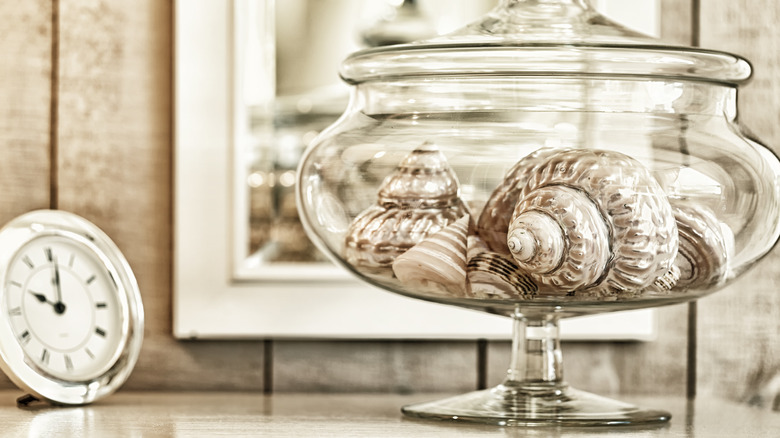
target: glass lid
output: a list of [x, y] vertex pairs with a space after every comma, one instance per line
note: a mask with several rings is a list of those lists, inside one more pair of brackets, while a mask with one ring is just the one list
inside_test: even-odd
[[586, 0], [501, 0], [498, 6], [482, 18], [450, 34], [422, 41], [364, 50], [352, 54], [342, 65], [341, 76], [348, 83], [355, 84], [372, 81], [387, 81], [407, 77], [432, 76], [482, 76], [486, 75], [519, 76], [633, 77], [704, 81], [736, 86], [750, 79], [752, 68], [747, 60], [735, 54], [689, 47], [666, 45], [661, 41], [624, 27], [599, 14]]

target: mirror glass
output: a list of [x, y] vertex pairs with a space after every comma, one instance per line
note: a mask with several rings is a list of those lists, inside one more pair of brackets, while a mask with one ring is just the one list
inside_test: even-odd
[[429, 38], [455, 29], [482, 15], [494, 6], [498, 0], [472, 0], [454, 8], [445, 0], [290, 0], [276, 1], [245, 2], [246, 14], [236, 14], [235, 59], [238, 66], [234, 80], [238, 90], [234, 109], [236, 113], [235, 190], [234, 252], [236, 277], [247, 279], [283, 278], [293, 268], [299, 277], [301, 268], [308, 269], [307, 278], [318, 277], [341, 278], [344, 274], [332, 267], [308, 239], [298, 219], [294, 191], [297, 164], [306, 146], [325, 128], [337, 119], [346, 107], [350, 91], [337, 75], [340, 63], [348, 54], [359, 49]]

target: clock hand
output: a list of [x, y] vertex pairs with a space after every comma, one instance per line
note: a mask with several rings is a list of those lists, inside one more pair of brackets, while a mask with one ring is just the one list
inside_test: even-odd
[[27, 290], [40, 302], [49, 304], [53, 306], [56, 304], [48, 300], [47, 298], [44, 294], [35, 292], [31, 290]]
[[65, 310], [65, 306], [62, 300], [62, 295], [58, 265], [56, 257], [54, 257], [54, 283], [56, 287], [56, 294], [57, 300], [55, 304], [55, 310], [58, 314], [62, 314]]
[[66, 309], [65, 303], [59, 302], [53, 302], [48, 300], [44, 294], [35, 292], [31, 290], [28, 290], [39, 302], [48, 304], [52, 306], [55, 313], [60, 314], [64, 313]]

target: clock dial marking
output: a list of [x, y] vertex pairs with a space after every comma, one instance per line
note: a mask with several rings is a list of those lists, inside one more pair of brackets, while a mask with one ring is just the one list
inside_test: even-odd
[[22, 259], [22, 260], [30, 269], [34, 269], [35, 267], [35, 266], [29, 255], [25, 255]]
[[15, 307], [11, 309], [8, 312], [10, 316], [21, 316], [22, 314], [21, 308], [19, 307]]
[[90, 359], [95, 359], [95, 355], [94, 354], [89, 348], [85, 347], [84, 349], [85, 353], [89, 356]]
[[42, 351], [41, 358], [41, 363], [48, 365], [50, 356], [48, 351], [45, 347]]
[[72, 372], [73, 370], [73, 363], [71, 358], [69, 355], [65, 354], [64, 356], [64, 360], [65, 366], [68, 372]]
[[68, 265], [68, 267], [72, 268], [75, 260], [75, 254], [71, 254], [69, 258]]
[[103, 329], [99, 327], [96, 327], [95, 332], [98, 335], [102, 337], [105, 337], [106, 335], [106, 331]]
[[10, 284], [17, 287], [21, 288], [22, 286], [23, 285], [19, 282], [15, 281], [11, 281]]
[[107, 303], [103, 302], [97, 302], [96, 304], [96, 308], [101, 309], [107, 308]]
[[93, 275], [89, 277], [86, 281], [87, 284], [90, 284], [95, 281], [96, 277], [94, 274]]
[[25, 330], [19, 337], [20, 341], [24, 344], [26, 345], [27, 344], [30, 342], [31, 338], [30, 332], [27, 330]]
[[52, 262], [53, 260], [53, 255], [51, 247], [45, 247], [44, 250], [46, 257], [49, 262]]

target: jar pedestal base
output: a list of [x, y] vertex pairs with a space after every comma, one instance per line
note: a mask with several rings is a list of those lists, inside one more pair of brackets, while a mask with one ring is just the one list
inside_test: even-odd
[[567, 386], [541, 388], [528, 390], [528, 387], [516, 388], [503, 384], [491, 389], [473, 392], [440, 400], [404, 406], [401, 411], [409, 417], [438, 420], [488, 424], [503, 426], [575, 426], [663, 425], [670, 420], [672, 414], [659, 410], [643, 409], [632, 405], [571, 388]]

